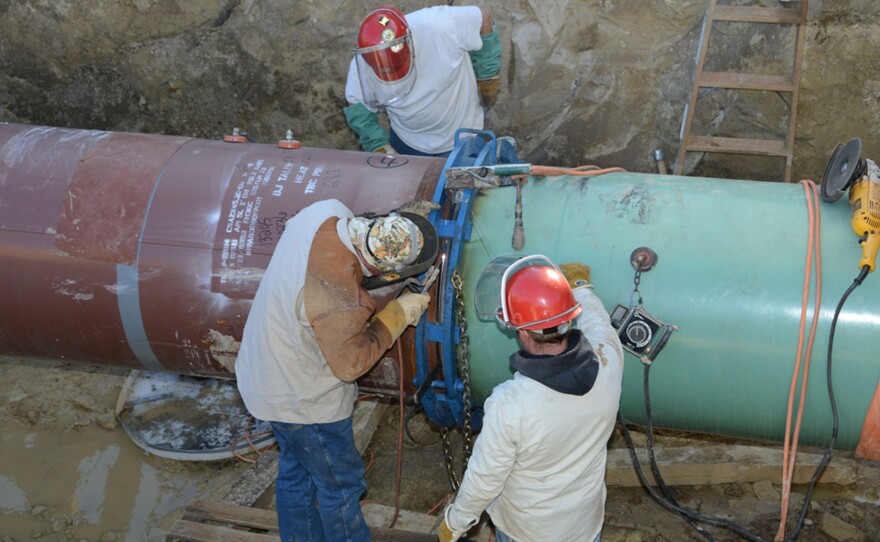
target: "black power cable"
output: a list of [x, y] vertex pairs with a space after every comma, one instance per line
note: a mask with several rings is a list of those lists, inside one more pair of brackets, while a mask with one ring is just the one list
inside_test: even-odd
[[[678, 505], [661, 476], [654, 457], [653, 448], [653, 434], [650, 395], [648, 386], [650, 365], [645, 365], [644, 378], [648, 454], [652, 472], [663, 495], [657, 493], [647, 480], [641, 468], [631, 436], [620, 413], [618, 413], [618, 423], [628, 447], [633, 464], [640, 482], [652, 498], [662, 506], [685, 517], [697, 530], [701, 535], [713, 541], [712, 535], [693, 523], [701, 522], [725, 528], [748, 540], [755, 542], [773, 542], [754, 534], [735, 522], [720, 517], [703, 515], [695, 511]], [[865, 265], [842, 296], [836, 308], [830, 327], [826, 366], [826, 376], [828, 393], [833, 419], [832, 432], [828, 446], [808, 485], [797, 523], [793, 531], [783, 541], [790, 542], [796, 539], [803, 527], [811, 496], [818, 479], [830, 461], [837, 438], [839, 426], [839, 416], [833, 389], [832, 372], [832, 357], [834, 336], [839, 315], [845, 302], [856, 287], [862, 284], [870, 269]]]

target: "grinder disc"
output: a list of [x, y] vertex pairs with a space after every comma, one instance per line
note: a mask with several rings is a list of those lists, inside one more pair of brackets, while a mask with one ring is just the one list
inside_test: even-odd
[[839, 144], [835, 149], [825, 169], [821, 183], [820, 194], [823, 200], [827, 202], [835, 202], [845, 193], [856, 176], [860, 159], [862, 142], [859, 137], [855, 137], [845, 144]]

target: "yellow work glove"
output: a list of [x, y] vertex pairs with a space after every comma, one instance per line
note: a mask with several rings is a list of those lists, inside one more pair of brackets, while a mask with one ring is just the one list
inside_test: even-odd
[[419, 321], [421, 316], [427, 308], [430, 302], [430, 295], [426, 293], [419, 293], [405, 292], [397, 298], [398, 303], [400, 304], [406, 316], [406, 321], [407, 325], [416, 325]]
[[400, 206], [397, 211], [402, 212], [406, 212], [419, 215], [426, 218], [432, 210], [436, 210], [440, 209], [440, 205], [437, 203], [430, 200], [412, 200]]
[[496, 102], [497, 96], [500, 90], [500, 80], [498, 76], [495, 76], [491, 78], [483, 80], [478, 80], [477, 83], [482, 105], [487, 108], [491, 108], [494, 104]]
[[460, 539], [461, 535], [453, 532], [448, 526], [445, 519], [443, 519], [437, 529], [436, 533], [440, 542], [454, 542]]
[[560, 265], [560, 268], [563, 274], [568, 281], [571, 288], [574, 289], [580, 287], [586, 286], [590, 284], [590, 268], [588, 265], [579, 263], [565, 263]]
[[378, 153], [389, 155], [397, 155], [399, 154], [393, 146], [389, 143], [384, 145], [373, 150], [373, 152]]
[[426, 309], [430, 301], [430, 296], [427, 294], [405, 292], [398, 298], [389, 302], [380, 312], [376, 314], [375, 319], [383, 323], [389, 331], [392, 337], [392, 343], [401, 336], [408, 326], [417, 324], [421, 316]]

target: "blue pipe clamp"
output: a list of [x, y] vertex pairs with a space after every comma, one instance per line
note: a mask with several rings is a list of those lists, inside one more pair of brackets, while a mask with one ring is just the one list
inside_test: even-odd
[[[440, 270], [440, 304], [438, 322], [429, 322], [424, 315], [416, 329], [416, 373], [414, 384], [417, 389], [416, 401], [420, 403], [431, 421], [443, 427], [464, 426], [463, 384], [458, 373], [457, 347], [460, 341], [460, 332], [455, 312], [455, 291], [452, 285], [453, 271], [460, 268], [463, 244], [469, 240], [472, 232], [471, 212], [477, 189], [463, 188], [451, 193], [446, 190], [446, 169], [455, 167], [492, 166], [498, 163], [518, 163], [515, 145], [507, 138], [498, 139], [492, 132], [480, 130], [461, 129], [455, 133], [453, 149], [448, 158], [432, 199], [441, 209], [430, 212], [429, 218], [437, 231], [441, 246], [440, 253], [446, 255], [446, 261]], [[428, 343], [439, 343], [439, 363], [433, 368], [429, 366]], [[472, 410], [471, 417], [472, 430], [479, 430], [482, 419], [482, 408]], [[450, 197], [451, 219], [441, 218], [440, 213]]]

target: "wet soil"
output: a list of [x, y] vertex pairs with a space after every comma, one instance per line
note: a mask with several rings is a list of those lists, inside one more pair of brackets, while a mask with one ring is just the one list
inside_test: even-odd
[[[677, 514], [661, 506], [641, 487], [609, 487], [602, 542], [642, 542], [718, 540], [722, 542], [745, 540], [773, 540], [778, 528], [780, 515], [779, 480], [769, 480], [758, 483], [741, 483], [671, 488], [672, 495], [681, 507], [729, 521], [730, 529], [702, 522], [703, 534]], [[396, 405], [388, 408], [364, 458], [369, 465], [367, 498], [393, 507], [396, 497], [402, 509], [435, 514], [452, 492], [439, 432], [422, 414], [408, 412], [405, 432], [402, 442], [403, 457], [399, 493], [396, 486], [397, 450], [399, 443], [399, 412]], [[804, 524], [797, 537], [798, 541], [880, 540], [880, 501], [876, 501], [876, 489], [880, 475], [880, 466], [862, 462], [859, 473], [864, 478], [851, 487], [821, 485], [814, 491]], [[719, 437], [701, 436], [669, 431], [658, 431], [657, 446], [713, 446], [721, 443], [750, 444]], [[793, 486], [787, 533], [794, 529], [803, 502], [805, 487]], [[461, 433], [456, 430], [449, 433], [456, 475], [460, 474], [463, 439]], [[626, 444], [618, 429], [609, 444], [613, 448], [624, 448]], [[645, 438], [639, 428], [631, 427], [636, 446], [644, 446]], [[648, 465], [642, 465], [646, 477], [652, 476]], [[841, 452], [837, 456], [852, 459], [852, 454]]]
[[[190, 502], [197, 499], [220, 500], [251, 464], [235, 459], [206, 463], [174, 461], [149, 455], [132, 443], [112, 414], [128, 370], [92, 368], [70, 363], [0, 357], [0, 524], [0, 542], [35, 540], [47, 541], [156, 542], [164, 540], [164, 532]], [[411, 511], [436, 514], [452, 492], [439, 430], [421, 414], [408, 407], [401, 440], [398, 405], [391, 401], [364, 455], [369, 487], [365, 499]], [[880, 540], [880, 465], [861, 462], [859, 482], [848, 487], [820, 486], [813, 496], [799, 541]], [[762, 539], [773, 540], [779, 521], [778, 480], [759, 482], [671, 488], [674, 496], [681, 506], [730, 520]], [[603, 542], [630, 542], [710, 540], [676, 514], [661, 507], [640, 487], [609, 487]], [[697, 447], [725, 441], [720, 439], [660, 432], [658, 443]], [[449, 434], [455, 474], [461, 474], [462, 436], [456, 429]], [[716, 541], [746, 540], [728, 529], [706, 525]], [[804, 488], [795, 486], [790, 514], [789, 533], [799, 512]], [[254, 505], [270, 509], [274, 507], [271, 488]], [[611, 447], [624, 447], [623, 439], [616, 432]], [[636, 427], [636, 446], [645, 441]], [[398, 448], [402, 451], [398, 489]], [[837, 456], [852, 459], [852, 454], [842, 453]]]
[[250, 465], [237, 460], [225, 460], [207, 463], [173, 461], [147, 454], [133, 443], [117, 421], [114, 414], [117, 398], [129, 370], [94, 368], [65, 362], [25, 360], [0, 355], [0, 463], [0, 541], [101, 541], [159, 542], [176, 514], [194, 499], [221, 493]]

